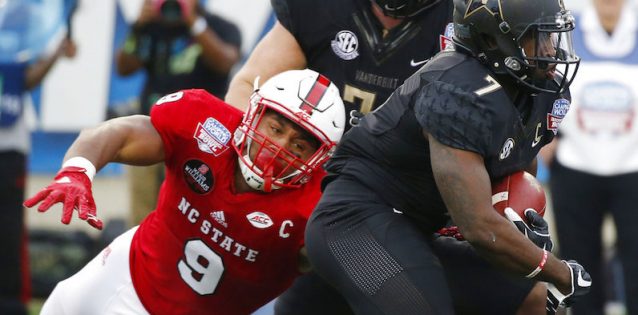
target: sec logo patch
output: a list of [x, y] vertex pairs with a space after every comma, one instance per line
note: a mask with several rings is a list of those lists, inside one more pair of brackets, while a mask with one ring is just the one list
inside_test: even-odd
[[356, 35], [352, 32], [347, 30], [342, 30], [336, 34], [335, 38], [331, 42], [331, 47], [334, 53], [341, 58], [345, 60], [351, 60], [359, 56], [358, 49], [358, 39]]
[[507, 158], [511, 153], [515, 145], [515, 141], [511, 138], [508, 138], [505, 142], [500, 152], [499, 156], [499, 160], [503, 160]]
[[183, 175], [185, 180], [187, 184], [191, 190], [198, 194], [205, 194], [211, 191], [214, 183], [214, 179], [211, 171], [209, 166], [203, 162], [196, 159], [187, 161], [184, 165], [183, 170]]

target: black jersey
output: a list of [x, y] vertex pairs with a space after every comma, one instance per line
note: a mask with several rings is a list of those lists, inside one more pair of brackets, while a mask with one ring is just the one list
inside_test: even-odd
[[439, 54], [406, 81], [379, 109], [363, 118], [359, 126], [350, 130], [342, 139], [332, 159], [326, 167], [330, 174], [344, 174], [355, 177], [364, 184], [374, 190], [395, 209], [421, 222], [425, 228], [434, 229], [440, 227], [447, 218], [447, 212], [434, 180], [431, 167], [428, 142], [423, 134], [424, 130], [445, 145], [478, 153], [484, 158], [486, 169], [492, 179], [526, 168], [531, 163], [541, 147], [553, 139], [558, 124], [569, 108], [570, 100], [568, 93], [564, 95], [545, 93], [534, 95], [519, 93], [522, 97], [512, 99], [490, 71], [473, 58], [455, 51], [447, 51]]
[[414, 18], [392, 29], [384, 37], [382, 27], [371, 11], [370, 0], [336, 0], [326, 1], [304, 0], [270, 0], [279, 21], [296, 38], [306, 57], [308, 67], [330, 78], [340, 90], [346, 107], [346, 114], [355, 109], [365, 114], [382, 104], [403, 81], [421, 67], [424, 62], [439, 51], [445, 40], [446, 28], [451, 21], [452, 1], [443, 1]]

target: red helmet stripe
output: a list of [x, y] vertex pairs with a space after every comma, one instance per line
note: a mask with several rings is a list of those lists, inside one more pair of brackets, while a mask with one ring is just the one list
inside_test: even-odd
[[320, 101], [323, 96], [331, 83], [329, 79], [322, 75], [319, 75], [313, 85], [304, 99], [302, 104], [300, 108], [307, 113], [311, 115], [313, 108], [315, 108]]

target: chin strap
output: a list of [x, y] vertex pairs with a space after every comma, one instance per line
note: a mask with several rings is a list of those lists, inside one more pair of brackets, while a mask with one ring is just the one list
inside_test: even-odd
[[264, 191], [267, 192], [271, 192], [272, 190], [272, 184], [273, 168], [274, 167], [270, 166], [265, 169], [263, 177], [264, 183]]

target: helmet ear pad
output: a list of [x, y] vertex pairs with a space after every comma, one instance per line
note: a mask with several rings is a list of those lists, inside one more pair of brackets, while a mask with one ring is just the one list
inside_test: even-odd
[[486, 33], [477, 33], [473, 28], [472, 32], [476, 38], [475, 41], [478, 47], [481, 47], [481, 52], [477, 56], [481, 62], [485, 64], [489, 67], [497, 74], [502, 74], [513, 73], [518, 76], [524, 76], [527, 70], [529, 70], [522, 58], [517, 58], [521, 53], [517, 43], [515, 39], [510, 39], [506, 37], [496, 37]]

